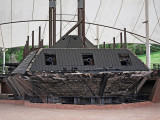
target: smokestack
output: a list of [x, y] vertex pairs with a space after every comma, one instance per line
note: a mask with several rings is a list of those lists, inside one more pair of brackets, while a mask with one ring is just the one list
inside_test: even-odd
[[27, 36], [26, 48], [26, 52], [28, 56], [29, 50], [29, 36]]
[[123, 46], [123, 42], [122, 35], [122, 31], [120, 34], [120, 47], [122, 50]]
[[32, 50], [34, 50], [34, 31], [32, 31]]
[[124, 28], [124, 49], [127, 49], [127, 45], [126, 32], [126, 28]]
[[39, 26], [39, 49], [40, 47], [41, 35], [41, 26]]
[[113, 37], [113, 49], [117, 48], [116, 47], [115, 41], [115, 37]]
[[105, 42], [103, 42], [103, 47], [105, 50]]
[[43, 39], [41, 39], [40, 44], [40, 48], [43, 48]]

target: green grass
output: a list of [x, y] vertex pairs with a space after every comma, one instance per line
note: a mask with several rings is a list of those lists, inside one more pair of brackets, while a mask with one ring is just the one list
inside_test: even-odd
[[[158, 52], [151, 53], [151, 64], [158, 63], [160, 63], [160, 51]], [[146, 62], [146, 55], [137, 55], [139, 59], [141, 59], [145, 64]]]

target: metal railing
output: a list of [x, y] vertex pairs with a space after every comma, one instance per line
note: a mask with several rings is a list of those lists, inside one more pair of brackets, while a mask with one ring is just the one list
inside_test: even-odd
[[152, 68], [154, 69], [152, 70], [160, 70], [160, 63], [154, 63]]
[[72, 96], [66, 97], [62, 97], [46, 96], [36, 96], [38, 95], [30, 96], [26, 95], [25, 98], [25, 100], [28, 100], [33, 103], [44, 103], [61, 104], [75, 104], [80, 105], [97, 104], [113, 104], [130, 103], [146, 101], [148, 100], [148, 95], [146, 94], [142, 94], [144, 95], [133, 95], [119, 96], [115, 96], [99, 97], [94, 97], [96, 96], [88, 97], [84, 96], [78, 97], [70, 97]]

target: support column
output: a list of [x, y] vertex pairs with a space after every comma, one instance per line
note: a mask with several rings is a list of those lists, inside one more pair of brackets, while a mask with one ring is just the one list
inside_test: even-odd
[[148, 0], [145, 0], [145, 14], [146, 22], [145, 20], [146, 26], [146, 63], [149, 68], [150, 68], [150, 51], [149, 38], [149, 18], [148, 5]]
[[91, 104], [95, 104], [96, 100], [95, 102], [95, 98], [91, 98]]

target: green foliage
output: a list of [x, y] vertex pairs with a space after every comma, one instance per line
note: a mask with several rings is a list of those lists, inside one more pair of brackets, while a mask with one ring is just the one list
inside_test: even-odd
[[[145, 46], [144, 44], [127, 44], [127, 48], [129, 49], [138, 56], [141, 60], [145, 62], [146, 61], [145, 58], [146, 57], [145, 54], [146, 51]], [[20, 62], [23, 58], [23, 51], [24, 47], [19, 47], [17, 48], [9, 48], [6, 52], [6, 62], [9, 62], [12, 54], [14, 54], [16, 57], [17, 62]], [[152, 45], [151, 48], [151, 58], [152, 56], [151, 61], [153, 63], [160, 63], [160, 45]], [[3, 63], [3, 54], [4, 53], [0, 52], [0, 65], [4, 64]], [[112, 49], [113, 47], [113, 45], [111, 44], [106, 44], [106, 46], [105, 47], [109, 49]], [[116, 44], [116, 49], [120, 49], [120, 44]], [[100, 45], [100, 48], [103, 48], [103, 45]], [[44, 48], [48, 48], [48, 46], [44, 46]]]
[[[144, 55], [146, 52], [146, 48], [144, 44], [127, 44], [127, 48], [131, 50], [131, 51], [137, 55]], [[151, 53], [160, 51], [160, 45], [151, 45]], [[113, 45], [111, 44], [107, 44], [104, 46], [108, 49], [112, 49], [113, 47]], [[120, 44], [116, 44], [116, 49], [120, 49]], [[100, 48], [103, 48], [103, 46], [101, 43]]]

